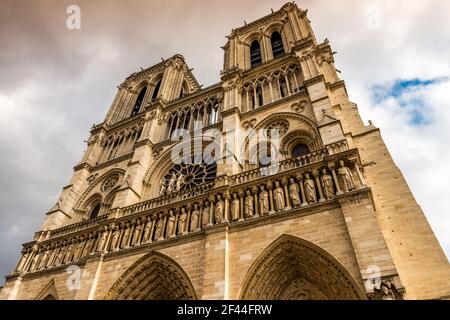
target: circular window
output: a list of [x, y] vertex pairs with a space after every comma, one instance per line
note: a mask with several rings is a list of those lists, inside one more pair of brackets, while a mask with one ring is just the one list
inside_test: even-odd
[[186, 163], [178, 164], [174, 165], [164, 177], [165, 183], [166, 185], [164, 189], [165, 193], [169, 193], [194, 188], [201, 185], [206, 183], [213, 182], [216, 177], [216, 162], [209, 163], [203, 162], [201, 163]]

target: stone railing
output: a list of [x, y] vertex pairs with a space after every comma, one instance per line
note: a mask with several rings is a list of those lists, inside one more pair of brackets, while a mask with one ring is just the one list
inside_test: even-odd
[[101, 222], [107, 220], [108, 216], [109, 215], [102, 215], [95, 218], [91, 219], [84, 220], [74, 224], [69, 225], [56, 229], [50, 231], [49, 233], [49, 237], [52, 238], [72, 233], [80, 231], [95, 226], [99, 225]]
[[232, 186], [244, 183], [261, 178], [262, 177], [272, 175], [273, 173], [277, 173], [301, 167], [310, 164], [321, 161], [328, 155], [326, 148], [321, 150], [297, 157], [281, 161], [277, 164], [251, 170], [240, 173], [229, 177], [230, 184]]
[[266, 216], [301, 212], [311, 206], [334, 201], [337, 197], [366, 188], [362, 173], [357, 150], [354, 149], [331, 155], [317, 153], [300, 161], [296, 158], [287, 160], [282, 170], [272, 175], [247, 178], [238, 183], [230, 177], [218, 177], [220, 187], [212, 183], [189, 190], [182, 191], [116, 210], [118, 214], [114, 217], [102, 216], [96, 219], [57, 229], [52, 231], [52, 237], [41, 240], [24, 247], [23, 254], [16, 271], [29, 272], [40, 271], [80, 261], [93, 254], [106, 254], [141, 246], [151, 243], [197, 233], [217, 225], [227, 224], [231, 225], [251, 222]]

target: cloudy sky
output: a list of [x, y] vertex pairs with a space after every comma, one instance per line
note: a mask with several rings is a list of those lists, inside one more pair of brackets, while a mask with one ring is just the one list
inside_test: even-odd
[[[91, 125], [102, 121], [120, 83], [131, 73], [159, 62], [161, 57], [169, 57], [177, 53], [183, 54], [200, 83], [208, 85], [218, 82], [223, 59], [221, 46], [225, 44], [225, 37], [233, 29], [269, 13], [271, 8], [278, 10], [285, 1], [271, 0], [146, 1], [142, 0], [114, 1], [1, 0], [0, 8], [0, 276], [9, 273], [16, 264], [22, 243], [29, 241], [44, 219], [44, 214], [56, 201], [62, 187], [68, 184], [74, 165], [80, 160]], [[337, 67], [346, 83], [352, 101], [356, 102], [365, 122], [370, 119], [379, 127], [393, 157], [401, 169], [446, 253], [450, 257], [450, 140], [450, 66], [449, 62], [450, 40], [450, 2], [439, 0], [341, 0], [332, 2], [325, 0], [304, 0], [298, 5], [309, 10], [309, 16], [319, 42], [328, 37], [334, 50]], [[73, 3], [81, 7], [81, 30], [66, 29], [67, 7]]]

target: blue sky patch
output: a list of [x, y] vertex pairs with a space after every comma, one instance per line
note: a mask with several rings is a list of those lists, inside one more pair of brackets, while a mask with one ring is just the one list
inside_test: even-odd
[[400, 107], [406, 109], [410, 116], [410, 124], [415, 125], [424, 125], [430, 122], [431, 120], [427, 111], [427, 107], [422, 95], [420, 93], [415, 94], [416, 91], [430, 86], [444, 82], [449, 80], [449, 78], [439, 77], [441, 78], [427, 79], [421, 79], [417, 78], [411, 79], [400, 79], [389, 85], [374, 85], [372, 88], [372, 99], [375, 104], [380, 104], [389, 99], [395, 99]]

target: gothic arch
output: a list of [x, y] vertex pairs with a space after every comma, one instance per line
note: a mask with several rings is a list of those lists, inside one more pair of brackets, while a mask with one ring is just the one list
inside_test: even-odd
[[289, 235], [282, 235], [268, 246], [255, 260], [247, 272], [238, 299], [249, 300], [266, 300], [303, 299], [320, 300], [324, 299], [337, 300], [363, 300], [368, 298], [356, 281], [341, 263], [324, 250], [316, 245], [303, 239]]
[[89, 203], [91, 198], [97, 194], [102, 198], [101, 193], [107, 193], [108, 197], [110, 194], [110, 190], [104, 191], [101, 190], [102, 184], [109, 178], [116, 174], [119, 176], [117, 183], [113, 186], [111, 190], [114, 189], [121, 184], [125, 173], [125, 170], [117, 168], [108, 171], [100, 176], [99, 178], [95, 179], [83, 193], [79, 199], [73, 209], [79, 211], [83, 209]]
[[59, 300], [59, 298], [55, 283], [55, 280], [52, 278], [47, 284], [35, 298], [35, 300]]
[[141, 258], [125, 271], [113, 285], [104, 298], [107, 300], [196, 300], [197, 296], [194, 288], [187, 274], [179, 264], [169, 257], [156, 251], [152, 251]]
[[252, 132], [256, 133], [261, 129], [267, 129], [273, 124], [279, 122], [289, 122], [288, 130], [295, 127], [295, 131], [288, 131], [285, 132], [281, 131], [280, 138], [281, 138], [280, 145], [280, 152], [286, 155], [286, 139], [291, 140], [295, 134], [294, 132], [302, 132], [302, 136], [306, 136], [310, 138], [309, 144], [313, 146], [313, 150], [320, 148], [321, 144], [320, 135], [314, 122], [306, 117], [302, 115], [290, 112], [283, 112], [271, 115], [258, 122], [254, 127], [250, 129], [249, 134], [245, 139], [244, 143], [240, 151], [242, 159], [248, 159], [250, 136]]

